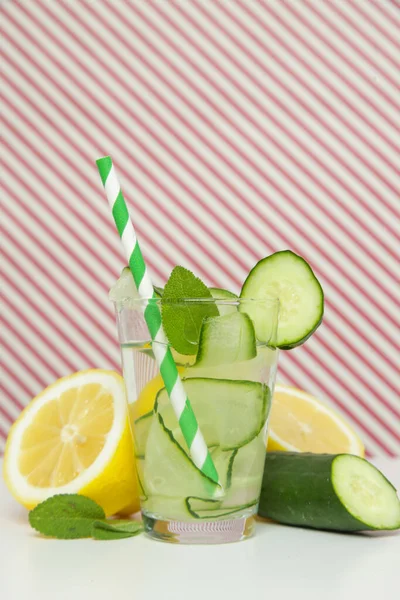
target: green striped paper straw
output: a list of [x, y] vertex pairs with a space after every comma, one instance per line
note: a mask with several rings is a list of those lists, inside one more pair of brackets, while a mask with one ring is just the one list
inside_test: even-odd
[[[214, 482], [218, 483], [218, 474], [213, 462], [181, 380], [165, 335], [157, 302], [149, 301], [145, 304], [144, 315], [153, 343], [153, 350], [156, 360], [173, 408], [177, 417], [182, 433], [189, 448], [192, 460], [199, 469]], [[99, 159], [96, 162], [118, 232], [120, 236], [125, 252], [140, 298], [147, 300], [155, 297], [154, 290], [136, 236], [111, 158], [107, 156]]]

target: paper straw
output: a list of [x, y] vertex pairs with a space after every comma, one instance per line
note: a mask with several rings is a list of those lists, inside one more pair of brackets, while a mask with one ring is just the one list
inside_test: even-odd
[[107, 156], [99, 159], [96, 162], [118, 232], [122, 241], [128, 263], [140, 298], [147, 301], [144, 305], [144, 317], [153, 341], [153, 351], [160, 370], [161, 375], [185, 440], [188, 446], [192, 460], [199, 469], [214, 482], [218, 483], [218, 475], [206, 444], [200, 430], [194, 413], [182, 383], [162, 326], [161, 315], [157, 302], [153, 302], [148, 299], [155, 298], [154, 289], [149, 276], [119, 183], [111, 158]]

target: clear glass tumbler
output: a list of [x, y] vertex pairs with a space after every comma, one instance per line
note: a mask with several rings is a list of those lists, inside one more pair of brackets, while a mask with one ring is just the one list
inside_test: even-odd
[[218, 473], [220, 485], [216, 485], [194, 465], [166, 391], [153, 351], [154, 346], [144, 316], [145, 300], [131, 299], [115, 304], [122, 357], [122, 363], [134, 441], [137, 469], [141, 494], [141, 510], [146, 532], [151, 538], [176, 543], [218, 543], [239, 541], [253, 534], [264, 468], [268, 421], [276, 373], [278, 352], [274, 346], [278, 322], [279, 300], [209, 299], [186, 298], [175, 302], [156, 300], [171, 337], [183, 338], [184, 344], [176, 344], [184, 354], [171, 349], [187, 394]]

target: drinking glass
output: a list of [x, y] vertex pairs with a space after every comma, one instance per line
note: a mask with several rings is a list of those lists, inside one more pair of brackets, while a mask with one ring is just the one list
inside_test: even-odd
[[[278, 300], [213, 299], [183, 298], [177, 301], [150, 300], [158, 305], [164, 319], [168, 311], [169, 326], [185, 339], [185, 355], [170, 346], [182, 381], [219, 477], [218, 486], [195, 466], [169, 399], [153, 352], [154, 346], [144, 316], [147, 300], [131, 298], [115, 304], [124, 378], [134, 441], [136, 463], [140, 490], [141, 511], [146, 532], [151, 538], [176, 543], [222, 543], [242, 540], [253, 534], [264, 468], [268, 423], [279, 353], [275, 347], [279, 308]], [[202, 322], [198, 315], [208, 315]]]

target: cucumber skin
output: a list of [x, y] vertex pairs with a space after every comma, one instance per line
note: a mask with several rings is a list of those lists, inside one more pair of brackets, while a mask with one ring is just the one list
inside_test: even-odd
[[[319, 321], [315, 324], [313, 328], [307, 335], [302, 337], [290, 344], [281, 344], [277, 347], [281, 350], [290, 350], [304, 344], [315, 332], [322, 323], [324, 315], [324, 309], [322, 309], [321, 317], [320, 317]], [[323, 300], [324, 305], [324, 295], [322, 291], [322, 286], [321, 288], [321, 292]]]
[[320, 318], [306, 336], [301, 337], [289, 344], [278, 344], [276, 347], [282, 350], [291, 350], [305, 343], [315, 332], [322, 323], [324, 315], [324, 309], [325, 301], [323, 289], [313, 270], [307, 261], [302, 257], [289, 250], [283, 250], [274, 253], [260, 260], [251, 270], [244, 281], [240, 295], [240, 298], [245, 298], [245, 289], [246, 285], [251, 279], [252, 275], [254, 275], [254, 271], [260, 266], [260, 264], [274, 256], [285, 254], [290, 254], [296, 256], [296, 258], [301, 259], [309, 269], [317, 282], [320, 289], [322, 304], [322, 309]]
[[334, 489], [331, 476], [333, 462], [339, 455], [286, 452], [269, 452], [266, 457], [258, 514], [284, 524], [310, 528], [348, 532], [371, 530], [375, 529], [352, 516], [341, 502]]

